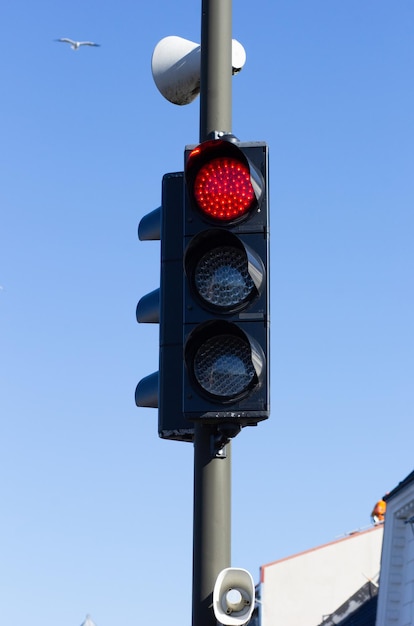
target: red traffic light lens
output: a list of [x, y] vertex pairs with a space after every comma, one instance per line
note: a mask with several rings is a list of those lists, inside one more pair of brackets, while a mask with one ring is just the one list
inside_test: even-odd
[[232, 221], [246, 214], [250, 209], [255, 199], [254, 190], [251, 181], [249, 168], [241, 161], [232, 157], [225, 156], [215, 158], [205, 163], [200, 169], [195, 177], [193, 191], [195, 200], [200, 210], [208, 216], [221, 221]]

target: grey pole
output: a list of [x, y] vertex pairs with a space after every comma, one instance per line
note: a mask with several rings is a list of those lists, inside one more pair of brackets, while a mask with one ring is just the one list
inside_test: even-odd
[[205, 141], [213, 131], [231, 132], [232, 124], [232, 60], [231, 56], [232, 44], [232, 0], [202, 0], [201, 45], [200, 101], [200, 141]]
[[219, 573], [223, 569], [230, 566], [231, 554], [231, 538], [230, 534], [231, 512], [231, 470], [230, 443], [225, 448], [225, 458], [215, 458], [213, 448], [214, 430], [206, 425], [197, 424], [195, 429], [194, 454], [194, 524], [193, 555], [193, 626], [216, 626], [216, 621], [212, 607], [212, 595], [214, 584]]
[[[216, 621], [212, 607], [212, 593], [217, 576], [221, 570], [231, 565], [231, 447], [229, 442], [219, 454], [215, 441], [217, 430], [211, 425], [197, 423], [195, 427], [194, 446], [194, 504], [193, 527], [193, 600], [192, 626], [216, 626]], [[202, 0], [201, 48], [200, 101], [200, 142], [222, 132], [231, 133], [232, 109], [231, 87], [232, 75], [231, 49], [232, 45], [232, 0]]]

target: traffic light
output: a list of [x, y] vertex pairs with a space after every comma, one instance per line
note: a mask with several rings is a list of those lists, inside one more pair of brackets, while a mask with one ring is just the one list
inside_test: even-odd
[[140, 240], [152, 240], [161, 239], [161, 257], [160, 288], [146, 295], [138, 302], [136, 314], [138, 323], [160, 323], [159, 370], [141, 380], [137, 386], [135, 393], [136, 406], [158, 408], [158, 431], [161, 438], [192, 442], [194, 434], [194, 424], [184, 417], [182, 407], [182, 355], [183, 351], [182, 316], [183, 303], [182, 292], [183, 218], [183, 172], [165, 174], [162, 183], [162, 206], [143, 217], [139, 225], [138, 234]]
[[268, 146], [261, 142], [238, 143], [233, 136], [206, 141], [194, 148], [188, 147], [185, 152], [184, 242], [183, 317], [183, 414], [189, 420], [201, 420], [205, 423], [245, 426], [255, 425], [269, 416], [269, 222], [268, 199]]

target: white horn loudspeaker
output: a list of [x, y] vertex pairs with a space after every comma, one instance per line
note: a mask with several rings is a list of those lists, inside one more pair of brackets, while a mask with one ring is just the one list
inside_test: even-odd
[[[153, 79], [159, 91], [166, 99], [175, 104], [180, 105], [189, 104], [199, 95], [200, 86], [201, 45], [177, 36], [169, 36], [162, 39], [156, 46], [153, 53], [151, 63]], [[246, 54], [244, 48], [238, 41], [232, 39], [232, 74], [240, 72], [246, 61]]]
[[253, 579], [251, 575], [247, 570], [239, 568], [226, 568], [221, 571], [217, 578], [213, 592], [213, 608], [215, 616], [218, 622], [225, 626], [242, 626], [248, 623], [252, 615], [255, 603], [255, 589]]

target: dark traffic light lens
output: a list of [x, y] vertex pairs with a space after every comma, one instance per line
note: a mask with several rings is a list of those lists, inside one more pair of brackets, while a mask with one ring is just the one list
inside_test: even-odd
[[241, 249], [230, 246], [220, 246], [208, 251], [199, 260], [195, 268], [194, 275], [195, 286], [200, 297], [210, 305], [225, 309], [237, 306], [249, 299], [256, 288], [248, 270], [248, 266], [245, 253]]
[[249, 168], [242, 162], [232, 157], [217, 157], [204, 164], [197, 173], [194, 183], [194, 198], [201, 211], [207, 215], [221, 221], [231, 221], [241, 217], [249, 211], [255, 199], [255, 195], [251, 181]]
[[205, 341], [196, 352], [194, 360], [194, 374], [197, 381], [203, 390], [212, 395], [228, 399], [239, 395], [246, 391], [253, 381], [256, 374], [252, 361], [250, 345], [238, 336], [220, 334]]

